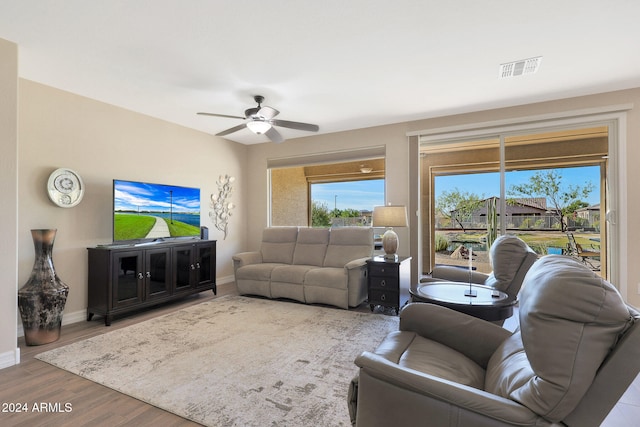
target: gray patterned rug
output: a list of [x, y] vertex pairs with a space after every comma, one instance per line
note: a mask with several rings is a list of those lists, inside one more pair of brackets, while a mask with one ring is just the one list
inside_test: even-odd
[[40, 354], [38, 359], [166, 410], [202, 424], [213, 426], [350, 426], [347, 403], [347, 392], [350, 380], [358, 371], [353, 361], [360, 352], [374, 349], [388, 332], [398, 328], [398, 317], [285, 302], [236, 296], [229, 296], [196, 305], [176, 312]]

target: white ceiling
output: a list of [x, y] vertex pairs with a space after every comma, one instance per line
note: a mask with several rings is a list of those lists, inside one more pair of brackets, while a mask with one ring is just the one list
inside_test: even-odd
[[[265, 95], [265, 104], [280, 110], [279, 119], [319, 124], [320, 134], [628, 88], [640, 86], [640, 3], [636, 0], [484, 0], [435, 1], [431, 0], [88, 0], [0, 0], [0, 37], [19, 44], [19, 73], [21, 77], [213, 134], [239, 124], [240, 120], [195, 115], [200, 111], [242, 116], [245, 108], [254, 107], [253, 94]], [[499, 64], [539, 56], [544, 57], [536, 74], [498, 80]], [[245, 145], [267, 141], [246, 129], [226, 136]], [[305, 136], [310, 133], [279, 128], [285, 138]]]

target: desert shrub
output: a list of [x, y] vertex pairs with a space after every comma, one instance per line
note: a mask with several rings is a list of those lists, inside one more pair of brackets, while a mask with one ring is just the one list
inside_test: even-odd
[[531, 222], [530, 218], [525, 218], [522, 222], [519, 228], [520, 229], [524, 230], [532, 228], [531, 227]]
[[437, 233], [435, 237], [435, 251], [438, 252], [446, 251], [449, 246], [449, 242], [447, 238], [443, 235]]

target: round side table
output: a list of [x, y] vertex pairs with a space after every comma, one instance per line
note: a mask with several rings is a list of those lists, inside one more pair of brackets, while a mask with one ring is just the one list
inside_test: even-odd
[[[517, 298], [501, 291], [497, 291], [488, 286], [458, 282], [429, 282], [418, 285], [415, 291], [411, 290], [412, 302], [427, 302], [443, 306], [489, 321], [502, 321], [513, 315], [513, 306], [517, 303]], [[469, 290], [474, 291], [476, 296], [466, 296]]]

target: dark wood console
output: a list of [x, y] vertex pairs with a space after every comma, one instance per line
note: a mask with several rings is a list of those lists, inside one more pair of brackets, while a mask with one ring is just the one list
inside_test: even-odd
[[195, 293], [211, 289], [216, 294], [216, 240], [195, 240], [136, 245], [124, 245], [102, 246], [88, 248], [88, 297], [87, 320], [91, 320], [95, 314], [104, 315], [105, 325], [110, 326], [112, 316], [183, 297]]

